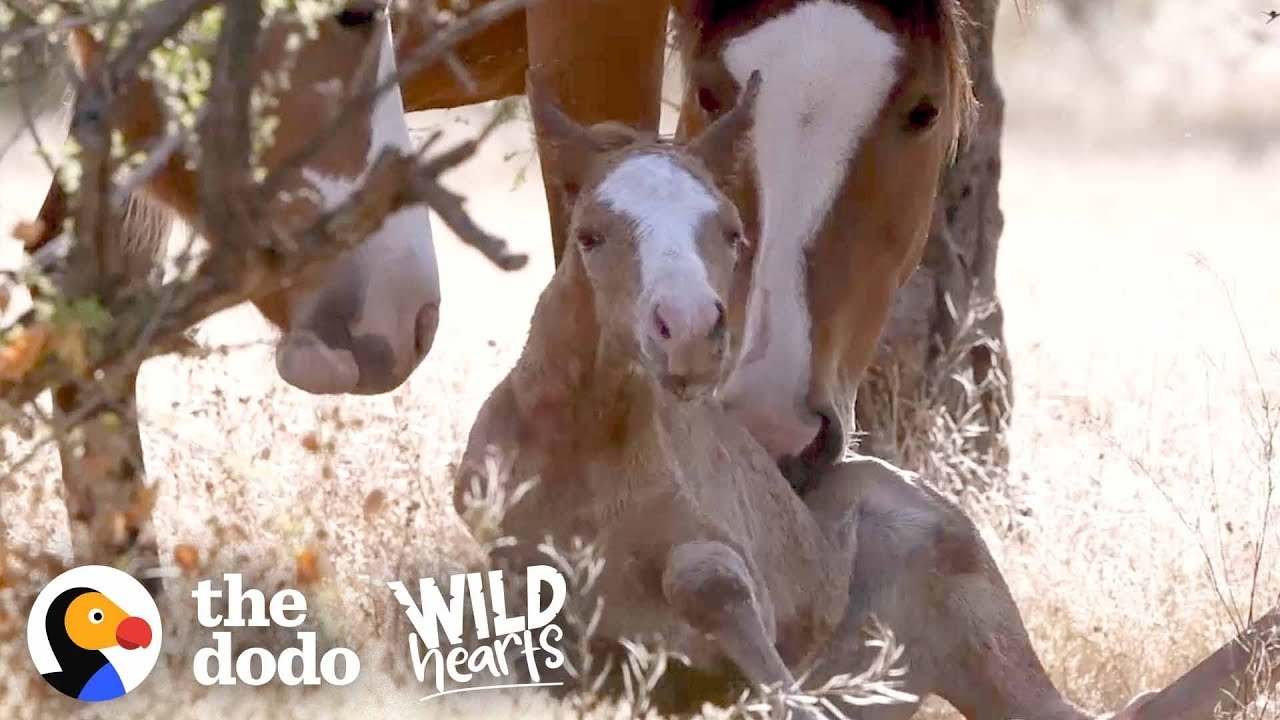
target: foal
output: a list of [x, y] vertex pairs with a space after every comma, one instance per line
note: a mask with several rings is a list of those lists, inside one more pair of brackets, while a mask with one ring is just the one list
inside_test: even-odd
[[454, 498], [459, 508], [473, 472], [484, 470], [485, 453], [493, 446], [514, 462], [513, 478], [541, 477], [541, 483], [504, 517], [503, 531], [522, 540], [599, 538], [606, 562], [599, 586], [605, 601], [599, 634], [610, 639], [656, 632], [700, 668], [718, 670], [725, 657], [753, 684], [792, 683], [790, 668], [807, 666], [843, 616], [853, 549], [846, 536], [828, 536], [758, 443], [709, 396], [724, 367], [727, 343], [723, 305], [742, 235], [738, 212], [709, 178], [727, 176], [749, 131], [757, 79], [736, 108], [684, 147], [673, 147], [619, 125], [577, 126], [531, 82], [529, 103], [542, 128], [550, 130], [571, 212], [569, 235], [573, 242], [536, 307], [526, 348], [516, 367], [488, 398], [471, 432]]

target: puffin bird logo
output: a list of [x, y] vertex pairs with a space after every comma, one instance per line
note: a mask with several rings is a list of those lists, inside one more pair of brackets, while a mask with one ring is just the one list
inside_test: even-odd
[[149, 673], [158, 656], [159, 618], [154, 602], [144, 588], [124, 572], [101, 566], [84, 566], [64, 573], [44, 588], [33, 607], [28, 626], [29, 649], [41, 675], [51, 686], [69, 697], [90, 702], [110, 700], [124, 695], [138, 685]]

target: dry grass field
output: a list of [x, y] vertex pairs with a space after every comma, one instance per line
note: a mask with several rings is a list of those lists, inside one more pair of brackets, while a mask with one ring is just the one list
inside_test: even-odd
[[[1265, 2], [1106, 4], [1085, 33], [1053, 4], [1023, 16], [1010, 7], [1002, 19], [999, 66], [1009, 106], [1002, 197], [1006, 220], [998, 277], [1014, 374], [1009, 495], [977, 515], [1049, 671], [1070, 697], [1094, 710], [1116, 709], [1138, 691], [1162, 685], [1229, 637], [1251, 606], [1259, 613], [1280, 600], [1277, 430], [1280, 414], [1280, 25], [1263, 26]], [[199, 567], [188, 579], [238, 570], [264, 586], [300, 586], [325, 634], [368, 650], [363, 676], [351, 690], [259, 694], [279, 701], [272, 710], [236, 707], [247, 691], [208, 691], [192, 683], [188, 659], [209, 637], [192, 620], [191, 600], [171, 591], [162, 604], [167, 633], [160, 667], [142, 690], [102, 708], [75, 708], [31, 674], [25, 648], [25, 606], [39, 587], [0, 582], [0, 717], [249, 717], [556, 716], [571, 710], [540, 697], [475, 694], [417, 705], [422, 688], [393, 683], [402, 673], [375, 658], [380, 649], [403, 661], [405, 629], [384, 582], [459, 571], [476, 563], [475, 547], [451, 508], [449, 473], [480, 403], [520, 352], [535, 298], [550, 274], [549, 237], [528, 127], [522, 122], [505, 127], [479, 157], [450, 179], [485, 225], [533, 255], [528, 269], [504, 276], [437, 226], [445, 302], [435, 349], [405, 386], [383, 397], [318, 398], [287, 387], [274, 374], [268, 325], [248, 307], [225, 312], [200, 327], [203, 343], [230, 348], [203, 358], [157, 359], [143, 368], [140, 390], [147, 470], [157, 487], [161, 549], [170, 560], [179, 544], [197, 549]], [[5, 546], [69, 555], [55, 453], [46, 448], [0, 484]], [[420, 128], [440, 126], [459, 138], [475, 128], [483, 108], [415, 117]], [[0, 446], [7, 464], [32, 445], [9, 433]], [[3, 579], [23, 570], [11, 556]]]

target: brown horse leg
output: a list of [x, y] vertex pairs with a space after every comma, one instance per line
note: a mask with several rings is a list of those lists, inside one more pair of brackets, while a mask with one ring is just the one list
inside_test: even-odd
[[158, 565], [158, 551], [152, 517], [155, 492], [144, 484], [145, 473], [136, 410], [136, 371], [114, 379], [92, 384], [59, 386], [53, 392], [57, 426], [75, 425], [61, 435], [58, 444], [75, 561], [78, 565], [97, 564], [119, 567], [140, 580], [154, 595], [160, 590], [159, 579], [143, 577]]
[[[541, 73], [550, 94], [559, 99], [567, 115], [584, 126], [611, 119], [643, 130], [656, 131], [659, 119], [668, 0], [541, 0], [526, 8], [529, 66]], [[565, 234], [568, 224], [557, 180], [558, 170], [545, 144], [541, 128], [537, 128], [539, 139], [539, 154], [548, 201], [554, 251], [557, 264], [565, 245]]]

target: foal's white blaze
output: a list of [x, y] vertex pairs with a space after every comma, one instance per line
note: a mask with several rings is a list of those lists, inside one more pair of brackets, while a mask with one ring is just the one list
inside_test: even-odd
[[[345, 392], [353, 389], [362, 372], [387, 375], [381, 383], [399, 385], [421, 359], [414, 344], [420, 337], [428, 343], [434, 331], [440, 298], [438, 274], [427, 205], [410, 205], [387, 217], [382, 226], [361, 245], [335, 261], [319, 285], [305, 297], [296, 298], [293, 310], [293, 332], [277, 350], [277, 366], [284, 380], [313, 392]], [[340, 206], [359, 188], [378, 157], [388, 148], [409, 152], [412, 148], [402, 98], [397, 87], [381, 94], [372, 110], [370, 144], [365, 167], [357, 177], [332, 176], [307, 167], [302, 174], [319, 195], [326, 211]], [[353, 337], [370, 336], [384, 338], [392, 353], [389, 367], [359, 368], [358, 358], [345, 348], [327, 348], [308, 328], [321, 312], [330, 312], [336, 298], [353, 311], [348, 326]], [[389, 80], [397, 72], [389, 18], [383, 29], [377, 69], [377, 84]]]
[[658, 312], [668, 327], [670, 338], [651, 337], [660, 344], [701, 339], [709, 333], [718, 320], [717, 295], [711, 286], [697, 243], [699, 227], [717, 210], [718, 203], [706, 186], [668, 155], [653, 153], [630, 158], [617, 165], [597, 187], [596, 196], [604, 205], [633, 223], [641, 273], [641, 289], [637, 320], [640, 337], [654, 334], [653, 313]]
[[723, 53], [726, 66], [742, 87], [757, 68], [763, 76], [753, 135], [762, 235], [753, 270], [742, 349], [721, 396], [775, 456], [800, 452], [814, 437], [818, 427], [805, 405], [810, 376], [811, 326], [805, 291], [805, 253], [819, 232], [864, 134], [876, 119], [896, 81], [900, 50], [894, 37], [877, 26], [855, 7], [827, 0], [803, 3], [728, 43]]

